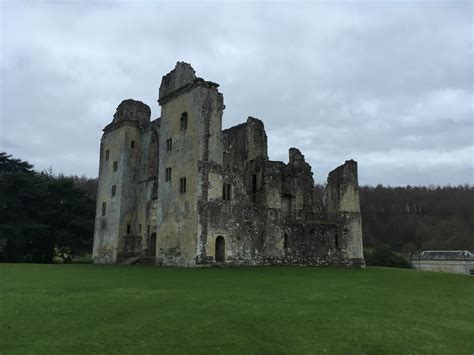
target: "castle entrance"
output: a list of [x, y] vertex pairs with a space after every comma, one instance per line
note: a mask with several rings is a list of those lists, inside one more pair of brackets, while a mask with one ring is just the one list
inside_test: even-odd
[[224, 262], [225, 260], [225, 241], [224, 237], [220, 236], [219, 235], [216, 239], [215, 246], [215, 258], [216, 262]]
[[149, 246], [149, 256], [153, 257], [156, 256], [156, 233], [152, 233], [150, 237]]

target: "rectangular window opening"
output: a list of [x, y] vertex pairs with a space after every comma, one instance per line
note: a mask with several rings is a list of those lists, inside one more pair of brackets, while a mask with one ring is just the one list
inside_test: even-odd
[[131, 148], [134, 148], [134, 145], [135, 143], [132, 139], [131, 144]]
[[105, 153], [105, 161], [108, 161], [109, 159], [109, 150], [106, 150]]
[[111, 193], [112, 197], [116, 196], [116, 185], [114, 185], [113, 184]]
[[188, 116], [187, 112], [183, 112], [181, 115], [180, 124], [181, 131], [183, 131], [187, 129], [188, 120]]
[[167, 151], [171, 151], [172, 149], [172, 138], [170, 138], [166, 140], [166, 149]]
[[181, 179], [180, 177], [180, 193], [185, 193], [186, 191], [186, 177], [182, 177]]
[[113, 166], [113, 172], [116, 172], [118, 169], [118, 162], [116, 161], [114, 161]]
[[102, 205], [102, 216], [105, 216], [106, 212], [106, 202], [103, 202]]
[[167, 168], [166, 167], [165, 174], [165, 181], [171, 181], [171, 167]]
[[129, 223], [127, 226], [127, 234], [130, 234], [131, 229], [131, 225]]
[[223, 200], [228, 201], [232, 200], [231, 199], [231, 185], [226, 183], [224, 183], [223, 186]]

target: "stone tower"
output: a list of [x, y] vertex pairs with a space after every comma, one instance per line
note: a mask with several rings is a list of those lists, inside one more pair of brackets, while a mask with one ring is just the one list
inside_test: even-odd
[[338, 231], [336, 235], [336, 244], [345, 258], [349, 259], [354, 266], [365, 266], [363, 254], [361, 218], [359, 196], [357, 163], [353, 160], [349, 160], [334, 170], [330, 172], [328, 176], [326, 193], [327, 199], [327, 205], [328, 221], [338, 224]]
[[112, 122], [104, 128], [104, 132], [101, 142], [97, 202], [94, 237], [94, 243], [93, 256], [94, 260], [102, 262], [116, 262], [121, 250], [125, 248], [123, 239], [118, 236], [130, 236], [134, 231], [131, 224], [136, 208], [136, 190], [134, 186], [141, 148], [141, 132], [150, 125], [150, 108], [141, 102], [128, 99], [124, 101], [118, 106]]
[[157, 255], [160, 264], [191, 266], [196, 263], [196, 257], [203, 252], [203, 244], [201, 240], [202, 227], [198, 213], [200, 200], [208, 200], [210, 191], [209, 180], [209, 166], [222, 164], [223, 155], [222, 140], [222, 115], [224, 107], [222, 94], [218, 92], [217, 84], [196, 77], [193, 69], [188, 63], [178, 62], [174, 70], [163, 77], [160, 88], [158, 101], [161, 106], [160, 141], [160, 152], [158, 198], [158, 232]]

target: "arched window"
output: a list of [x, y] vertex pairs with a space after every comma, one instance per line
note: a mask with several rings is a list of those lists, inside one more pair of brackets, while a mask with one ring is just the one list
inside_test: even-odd
[[225, 260], [225, 241], [224, 237], [220, 236], [219, 235], [216, 239], [215, 246], [215, 258], [216, 262], [224, 262]]

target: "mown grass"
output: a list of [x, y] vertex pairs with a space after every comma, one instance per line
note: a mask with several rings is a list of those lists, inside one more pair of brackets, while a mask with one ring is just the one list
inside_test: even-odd
[[344, 354], [363, 353], [376, 354], [385, 353], [474, 354], [474, 277], [468, 276], [371, 267], [365, 270], [354, 270], [331, 268], [301, 268], [279, 267], [190, 269], [129, 266], [0, 264], [0, 353], [139, 353], [340, 353]]

